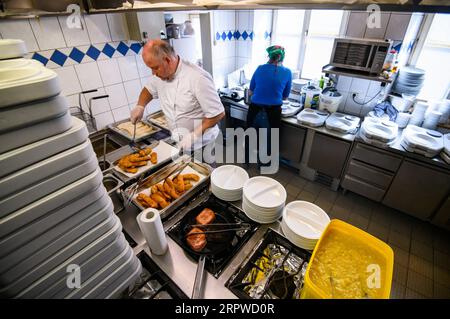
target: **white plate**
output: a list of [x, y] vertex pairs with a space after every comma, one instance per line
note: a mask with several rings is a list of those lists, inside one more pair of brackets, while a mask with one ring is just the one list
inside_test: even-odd
[[261, 224], [269, 224], [274, 222], [281, 216], [274, 216], [270, 218], [264, 217], [259, 216], [257, 211], [255, 211], [251, 208], [247, 206], [247, 204], [243, 202], [242, 204], [242, 208], [247, 217], [248, 217], [254, 221]]
[[299, 240], [292, 232], [285, 223], [282, 222], [280, 223], [281, 229], [286, 238], [295, 245], [301, 248], [309, 250], [313, 250], [318, 241], [318, 240], [311, 242], [307, 242]]
[[238, 166], [234, 165], [224, 165], [214, 169], [211, 175], [211, 183], [215, 184], [219, 189], [226, 191], [241, 190], [246, 182], [249, 178], [248, 173], [242, 168]]
[[277, 207], [273, 208], [268, 208], [260, 207], [251, 202], [245, 195], [244, 193], [242, 197], [243, 202], [245, 201], [247, 205], [264, 215], [268, 215], [271, 216], [276, 213], [280, 211], [284, 207], [285, 203]]
[[277, 181], [271, 178], [266, 177], [262, 176], [256, 176], [246, 181], [243, 188], [243, 193], [248, 200], [256, 206], [263, 208], [272, 209], [278, 208], [286, 202], [287, 194], [285, 188]]
[[126, 172], [116, 165], [114, 169], [124, 175], [130, 178], [134, 178], [147, 171], [153, 167], [170, 158], [178, 153], [178, 149], [166, 143], [167, 142], [160, 141], [160, 143], [152, 150], [157, 153], [157, 163], [153, 164], [148, 160], [147, 165], [139, 167], [136, 173], [130, 173]]
[[291, 231], [302, 238], [315, 240], [319, 239], [322, 233], [330, 221], [329, 216], [318, 206], [309, 202], [303, 201], [292, 201], [283, 210], [283, 219], [284, 221]]

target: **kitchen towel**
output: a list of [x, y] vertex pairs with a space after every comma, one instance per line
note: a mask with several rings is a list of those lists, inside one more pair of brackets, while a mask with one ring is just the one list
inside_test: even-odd
[[168, 246], [166, 235], [164, 231], [160, 215], [158, 210], [152, 208], [148, 208], [141, 212], [137, 217], [137, 221], [143, 235], [152, 253], [158, 255], [162, 255], [166, 253]]

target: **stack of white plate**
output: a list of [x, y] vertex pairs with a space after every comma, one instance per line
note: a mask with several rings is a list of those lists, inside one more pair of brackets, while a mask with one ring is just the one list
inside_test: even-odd
[[425, 71], [421, 69], [412, 67], [403, 67], [399, 72], [398, 77], [394, 84], [393, 91], [400, 93], [405, 93], [405, 94], [417, 96], [422, 88], [425, 77]]
[[318, 206], [306, 201], [292, 201], [283, 210], [281, 225], [282, 230], [285, 236], [295, 245], [304, 249], [313, 250], [317, 242], [330, 221], [329, 216]]
[[418, 101], [414, 105], [414, 109], [412, 113], [412, 115], [410, 119], [409, 124], [417, 126], [419, 126], [422, 124], [425, 117], [425, 114], [428, 108], [428, 104], [427, 103]]
[[259, 176], [248, 179], [245, 183], [243, 188], [242, 209], [249, 218], [261, 224], [266, 224], [274, 222], [281, 217], [287, 196], [285, 188], [277, 181], [271, 178], [260, 176]]
[[224, 165], [217, 168], [212, 172], [211, 177], [211, 190], [214, 195], [220, 199], [227, 201], [236, 201], [242, 199], [242, 193], [243, 187], [245, 183], [249, 178], [248, 173], [242, 168], [238, 166], [232, 165]]

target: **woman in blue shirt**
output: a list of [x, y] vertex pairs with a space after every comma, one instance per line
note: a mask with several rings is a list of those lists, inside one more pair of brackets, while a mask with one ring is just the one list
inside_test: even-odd
[[[269, 59], [267, 63], [259, 66], [254, 73], [250, 83], [249, 94], [251, 98], [247, 118], [247, 127], [252, 127], [258, 130], [260, 128], [268, 128], [267, 140], [267, 155], [270, 155], [270, 140], [271, 138], [270, 129], [279, 129], [281, 118], [281, 108], [283, 100], [287, 99], [290, 93], [292, 81], [292, 74], [290, 70], [282, 65], [285, 55], [285, 51], [283, 47], [275, 45], [266, 49]], [[246, 155], [247, 163], [249, 162], [248, 153]], [[258, 155], [258, 163], [260, 163]]]

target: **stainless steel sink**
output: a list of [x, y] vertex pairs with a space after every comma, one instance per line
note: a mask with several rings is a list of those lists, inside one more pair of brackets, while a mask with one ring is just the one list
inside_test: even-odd
[[97, 157], [97, 158], [101, 158], [103, 156], [105, 145], [105, 135], [106, 137], [106, 155], [128, 144], [128, 142], [123, 138], [112, 133], [107, 130], [101, 130], [90, 135], [89, 137], [90, 139]]

